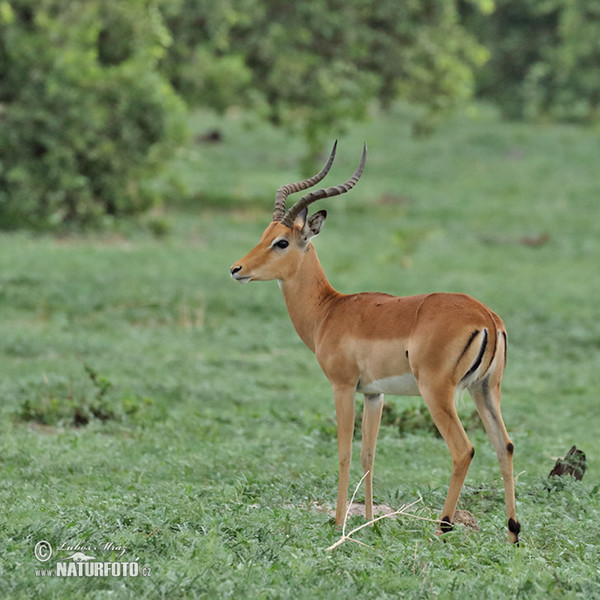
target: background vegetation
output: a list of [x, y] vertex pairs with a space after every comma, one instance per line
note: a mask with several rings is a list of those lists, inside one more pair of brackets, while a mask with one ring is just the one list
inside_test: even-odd
[[326, 139], [343, 131], [352, 122], [366, 118], [374, 102], [387, 109], [399, 98], [421, 108], [410, 115], [415, 135], [428, 133], [443, 115], [477, 95], [497, 102], [506, 115], [521, 118], [590, 121], [597, 119], [600, 85], [596, 72], [600, 50], [600, 10], [594, 0], [559, 1], [459, 0], [396, 1], [330, 0], [291, 3], [281, 0], [137, 0], [119, 4], [108, 0], [1, 0], [0, 5], [0, 228], [96, 225], [146, 210], [162, 199], [155, 179], [166, 158], [185, 142], [184, 115], [187, 107], [207, 107], [220, 112], [242, 106], [250, 122], [268, 121], [303, 139], [307, 147], [300, 158], [303, 173], [311, 172]]
[[148, 209], [156, 199], [146, 181], [150, 174], [154, 174], [169, 148], [173, 150], [183, 139], [183, 104], [158, 69], [158, 61], [169, 37], [157, 10], [153, 10], [145, 0], [122, 3], [49, 0], [41, 2], [19, 0], [0, 4], [0, 226], [6, 228], [54, 226], [62, 224], [99, 225], [103, 218], [135, 214]]
[[[107, 1], [0, 0], [0, 228], [0, 506], [0, 597], [97, 598], [328, 598], [600, 598], [599, 553], [600, 491], [596, 426], [600, 338], [596, 272], [599, 257], [597, 79], [599, 17], [594, 1], [377, 2], [324, 0], [317, 2], [162, 0]], [[276, 187], [299, 178], [332, 135], [340, 135], [340, 151], [328, 181], [343, 180], [355, 167], [364, 140], [370, 146], [367, 170], [353, 194], [324, 203], [331, 215], [316, 245], [330, 279], [339, 291], [379, 290], [401, 295], [440, 290], [469, 292], [502, 314], [509, 330], [509, 362], [504, 383], [504, 414], [515, 448], [517, 511], [523, 527], [521, 547], [507, 545], [501, 480], [495, 456], [466, 396], [458, 405], [477, 450], [459, 506], [475, 515], [480, 531], [460, 527], [440, 541], [431, 523], [407, 519], [387, 521], [358, 535], [370, 548], [347, 543], [331, 554], [323, 551], [339, 537], [327, 512], [335, 501], [337, 474], [335, 414], [330, 389], [314, 359], [294, 333], [276, 284], [235, 286], [227, 268], [253, 245], [269, 220]], [[451, 458], [418, 399], [389, 398], [376, 461], [375, 500], [395, 507], [420, 499], [418, 515], [436, 519], [447, 489]], [[56, 578], [39, 571], [68, 556], [62, 544], [92, 546], [99, 561], [118, 559], [104, 544], [125, 546], [123, 558], [151, 568], [149, 578]], [[588, 454], [588, 470], [583, 480], [547, 478], [555, 460], [574, 444]], [[49, 563], [37, 562], [32, 550], [39, 540], [49, 540], [56, 552]], [[357, 483], [361, 472], [356, 459], [351, 478]]]
[[600, 84], [596, 74], [596, 66], [600, 57], [600, 45], [598, 33], [600, 24], [600, 5], [592, 0], [578, 0], [566, 2], [559, 0], [547, 0], [540, 2], [533, 0], [496, 0], [493, 15], [483, 17], [475, 11], [463, 11], [465, 25], [491, 52], [491, 61], [477, 72], [478, 95], [488, 98], [499, 104], [507, 117], [540, 120], [566, 120], [586, 123], [597, 120], [600, 97]]

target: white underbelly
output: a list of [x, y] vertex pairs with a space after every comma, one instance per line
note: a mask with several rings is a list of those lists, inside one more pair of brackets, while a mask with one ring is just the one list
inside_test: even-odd
[[412, 373], [407, 373], [402, 375], [388, 377], [370, 382], [366, 384], [359, 384], [357, 391], [364, 394], [388, 394], [395, 395], [418, 396], [420, 393], [415, 377]]

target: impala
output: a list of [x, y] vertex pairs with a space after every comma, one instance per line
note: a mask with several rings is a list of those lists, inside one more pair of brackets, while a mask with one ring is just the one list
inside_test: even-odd
[[301, 182], [284, 185], [277, 191], [272, 220], [253, 249], [230, 268], [231, 276], [239, 282], [278, 280], [293, 324], [301, 339], [314, 353], [333, 389], [338, 427], [339, 478], [335, 524], [342, 525], [346, 512], [354, 421], [354, 402], [357, 391], [365, 397], [362, 424], [361, 462], [365, 475], [365, 506], [367, 520], [373, 519], [372, 485], [374, 456], [385, 394], [422, 396], [436, 425], [449, 449], [453, 463], [448, 492], [442, 511], [437, 534], [452, 530], [453, 517], [474, 449], [459, 419], [455, 405], [456, 393], [465, 388], [469, 390], [498, 458], [504, 483], [509, 540], [517, 544], [520, 526], [516, 518], [512, 459], [514, 447], [508, 436], [500, 411], [500, 387], [506, 360], [507, 338], [503, 320], [482, 303], [467, 295], [455, 293], [435, 293], [403, 297], [397, 297], [382, 293], [341, 294], [331, 286], [321, 266], [311, 239], [320, 233], [327, 215], [324, 209], [308, 216], [308, 206], [317, 200], [343, 194], [352, 189], [362, 174], [366, 158], [366, 145], [359, 165], [353, 176], [343, 184], [310, 192], [288, 209], [285, 202], [288, 195], [316, 185], [328, 173], [335, 156], [337, 141], [323, 169], [314, 176]]

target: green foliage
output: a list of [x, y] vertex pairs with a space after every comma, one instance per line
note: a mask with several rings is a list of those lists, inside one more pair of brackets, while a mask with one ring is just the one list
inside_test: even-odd
[[[0, 228], [44, 227], [67, 223], [85, 225], [147, 210], [166, 191], [154, 177], [183, 138], [184, 101], [223, 112], [232, 106], [243, 107], [246, 121], [266, 120], [305, 140], [308, 148], [302, 171], [311, 171], [326, 138], [401, 98], [421, 108], [411, 114], [414, 134], [429, 133], [442, 115], [471, 97], [476, 85], [479, 95], [499, 102], [507, 116], [584, 121], [597, 119], [600, 100], [600, 79], [596, 76], [600, 55], [600, 10], [595, 0], [496, 0], [417, 0], [403, 1], [328, 0], [293, 2], [282, 0], [143, 0], [116, 2], [108, 0], [0, 0]], [[181, 196], [177, 181], [170, 188], [171, 196]]]
[[[486, 61], [487, 53], [463, 28], [458, 19], [457, 2], [444, 0], [400, 2], [389, 0], [373, 3], [362, 0], [324, 0], [317, 2], [290, 2], [283, 0], [232, 0], [217, 3], [207, 0], [170, 1], [163, 10], [174, 39], [164, 65], [176, 87], [192, 102], [222, 110], [233, 105], [248, 106], [268, 120], [304, 137], [310, 148], [309, 164], [331, 131], [339, 131], [348, 121], [364, 118], [372, 99], [379, 98], [385, 105], [400, 97], [423, 106], [426, 114], [419, 119], [419, 130], [428, 129], [433, 118], [471, 96], [473, 88], [472, 68]], [[479, 10], [487, 6], [487, 2], [475, 1], [469, 4]]]
[[479, 93], [499, 103], [507, 116], [520, 118], [590, 121], [597, 118], [600, 104], [600, 80], [597, 75], [597, 67], [600, 61], [600, 7], [595, 0], [575, 0], [568, 2], [560, 0], [496, 0], [496, 9], [491, 17], [484, 17], [480, 14], [463, 9], [463, 19], [466, 25], [491, 52], [491, 61], [477, 73]]
[[154, 4], [146, 0], [119, 3], [102, 0], [65, 2], [61, 0], [4, 0], [0, 5], [0, 195], [0, 226], [12, 228], [20, 226], [49, 226], [61, 223], [95, 224], [104, 216], [117, 216], [137, 213], [151, 205], [155, 199], [145, 179], [154, 174], [166, 150], [182, 137], [182, 104], [158, 70], [157, 63], [171, 39]]
[[104, 423], [111, 421], [121, 421], [127, 417], [135, 415], [145, 403], [136, 398], [120, 397], [114, 393], [114, 386], [108, 378], [100, 375], [86, 363], [83, 364], [88, 379], [87, 385], [82, 381], [65, 383], [58, 381], [51, 384], [46, 379], [44, 389], [40, 391], [39, 386], [29, 386], [23, 393], [24, 397], [16, 414], [17, 421], [28, 423], [35, 423], [48, 426], [62, 426], [83, 427], [95, 420]]
[[547, 3], [546, 14], [557, 14], [557, 25], [555, 32], [557, 43], [544, 49], [541, 62], [533, 65], [527, 85], [531, 86], [530, 98], [526, 110], [535, 115], [547, 115], [560, 120], [592, 120], [598, 117], [600, 106], [600, 82], [598, 76], [598, 64], [600, 64], [600, 5], [593, 0], [578, 0], [570, 2], [562, 2], [556, 0]]

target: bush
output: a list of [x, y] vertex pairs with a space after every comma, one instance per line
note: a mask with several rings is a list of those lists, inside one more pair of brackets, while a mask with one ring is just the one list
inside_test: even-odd
[[[417, 104], [426, 110], [419, 129], [429, 128], [437, 116], [469, 98], [473, 90], [473, 68], [484, 63], [488, 54], [462, 26], [458, 19], [459, 0], [439, 0], [402, 2], [383, 0], [374, 3], [361, 0], [322, 0], [318, 2], [278, 0], [163, 0], [162, 10], [174, 41], [162, 64], [171, 80], [188, 101], [221, 110], [233, 105], [248, 107], [268, 121], [304, 138], [310, 150], [305, 170], [315, 169], [312, 160], [322, 149], [325, 138], [343, 129], [346, 123], [364, 118], [373, 100], [377, 98], [387, 106], [398, 97]], [[484, 11], [489, 3], [485, 0], [469, 0], [475, 12]]]
[[597, 67], [600, 60], [600, 6], [596, 0], [575, 0], [568, 2], [557, 0], [496, 0], [496, 9], [490, 18], [464, 5], [461, 17], [466, 26], [491, 52], [491, 61], [477, 73], [478, 94], [498, 103], [507, 117], [524, 118], [584, 121], [597, 119], [600, 106], [600, 80], [597, 75]]
[[148, 0], [111, 1], [11, 0], [0, 2], [0, 184], [0, 226], [6, 228], [25, 226], [44, 227], [64, 223], [86, 224], [96, 223], [106, 215], [115, 216], [134, 214], [149, 207], [155, 199], [145, 182], [156, 170], [164, 152], [181, 141], [183, 134], [183, 104], [159, 71], [157, 63], [169, 42], [169, 35], [158, 12]]

